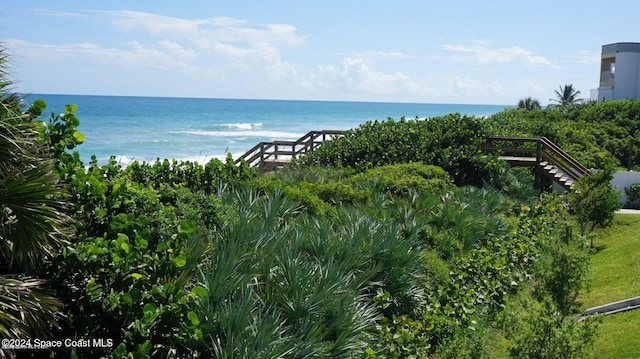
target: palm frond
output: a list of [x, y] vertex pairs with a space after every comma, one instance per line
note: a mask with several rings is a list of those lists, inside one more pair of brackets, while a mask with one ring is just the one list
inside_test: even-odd
[[559, 89], [554, 91], [556, 98], [549, 100], [556, 102], [562, 106], [566, 106], [574, 104], [577, 102], [578, 98], [577, 96], [582, 92], [574, 89], [572, 84], [565, 84], [564, 86], [560, 86]]
[[45, 338], [49, 333], [51, 328], [59, 318], [59, 311], [62, 307], [62, 302], [47, 294], [43, 288], [44, 282], [35, 278], [17, 279], [6, 276], [0, 276], [0, 335], [4, 338], [21, 338], [38, 337]]
[[2, 215], [2, 220], [0, 224], [0, 250], [5, 259], [7, 267], [15, 267], [20, 270], [40, 267], [45, 259], [50, 257], [54, 254], [54, 250], [64, 243], [65, 239], [66, 226], [68, 218], [64, 213], [65, 202], [59, 197], [55, 177], [46, 166], [37, 166], [19, 174], [12, 170], [11, 176], [0, 177], [0, 208]]

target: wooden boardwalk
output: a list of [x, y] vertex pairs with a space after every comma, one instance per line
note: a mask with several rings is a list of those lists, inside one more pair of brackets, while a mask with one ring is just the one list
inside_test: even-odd
[[[536, 179], [536, 186], [542, 186], [542, 176], [546, 176], [554, 181], [564, 188], [570, 190], [575, 182], [584, 175], [589, 173], [588, 169], [570, 156], [554, 143], [544, 137], [489, 136], [481, 148], [484, 153], [497, 153], [499, 159], [504, 160], [512, 166], [528, 166], [535, 167]], [[258, 168], [262, 172], [274, 171], [283, 166], [292, 160], [318, 148], [324, 141], [343, 136], [346, 131], [336, 130], [323, 130], [321, 131], [311, 131], [295, 141], [282, 141], [260, 142], [236, 160], [237, 164], [244, 160], [249, 166]]]
[[324, 130], [320, 131], [311, 131], [295, 141], [283, 141], [261, 142], [249, 150], [235, 161], [239, 163], [243, 160], [252, 167], [256, 167], [261, 171], [269, 171], [276, 170], [292, 160], [309, 152], [320, 146], [325, 141], [334, 138], [342, 136], [345, 131], [337, 130]]

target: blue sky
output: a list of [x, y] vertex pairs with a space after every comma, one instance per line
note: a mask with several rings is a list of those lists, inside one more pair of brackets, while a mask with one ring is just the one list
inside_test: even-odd
[[599, 60], [602, 45], [617, 42], [640, 42], [637, 19], [640, 2], [623, 0], [615, 2], [593, 1], [438, 1], [293, 1], [188, 1], [99, 1], [5, 1], [0, 8], [0, 39], [12, 57], [12, 70], [19, 92], [41, 93], [229, 98], [488, 104], [515, 105], [519, 99], [530, 96], [547, 105], [560, 85], [572, 84], [586, 97], [598, 86]]

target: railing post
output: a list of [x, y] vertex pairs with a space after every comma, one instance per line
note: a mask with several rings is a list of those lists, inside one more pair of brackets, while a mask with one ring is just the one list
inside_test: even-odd
[[[285, 156], [291, 156], [291, 158], [297, 158], [297, 144], [303, 145], [299, 153], [303, 155], [322, 145], [322, 143], [333, 136], [343, 135], [343, 131], [311, 131], [296, 141], [283, 141], [261, 142], [259, 143], [236, 160], [235, 162], [240, 163], [244, 158], [250, 166], [255, 166], [255, 162], [259, 160], [258, 166], [263, 166], [266, 162], [279, 159], [280, 145], [291, 148], [286, 150], [281, 153]], [[270, 148], [272, 152], [265, 152]]]
[[542, 192], [542, 176], [541, 161], [542, 141], [543, 140], [539, 139], [536, 142], [536, 157], [535, 172], [534, 170], [535, 176], [535, 180], [534, 178], [536, 188], [541, 192]]

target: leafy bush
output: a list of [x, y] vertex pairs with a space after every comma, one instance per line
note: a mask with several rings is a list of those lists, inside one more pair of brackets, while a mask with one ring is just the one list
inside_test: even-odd
[[169, 160], [156, 160], [154, 164], [134, 162], [124, 169], [124, 175], [130, 177], [132, 181], [151, 186], [156, 189], [163, 185], [168, 185], [175, 186], [180, 185], [186, 188], [196, 191], [202, 191], [207, 194], [215, 193], [221, 183], [227, 185], [235, 185], [254, 178], [255, 174], [253, 170], [244, 162], [237, 166], [229, 153], [224, 163], [218, 159], [213, 159], [202, 166], [196, 162]]
[[[117, 357], [131, 355], [138, 357], [165, 355], [175, 350], [189, 352], [188, 342], [200, 338], [191, 311], [197, 297], [204, 296], [205, 289], [197, 284], [194, 277], [197, 267], [207, 252], [206, 239], [232, 217], [229, 208], [222, 205], [218, 199], [200, 192], [190, 192], [179, 186], [157, 190], [149, 185], [133, 181], [112, 159], [108, 164], [100, 167], [94, 163], [87, 170], [80, 168], [67, 177], [68, 183], [66, 189], [74, 200], [75, 207], [71, 209], [75, 225], [75, 238], [69, 247], [59, 254], [49, 269], [57, 290], [66, 302], [75, 304], [67, 308], [67, 317], [58, 335], [68, 337], [68, 333], [81, 333], [86, 337], [114, 339], [113, 355]], [[94, 348], [83, 353], [92, 356], [102, 355], [104, 349]]]
[[547, 299], [540, 302], [523, 299], [514, 301], [514, 306], [506, 310], [505, 330], [511, 340], [509, 350], [512, 357], [521, 358], [549, 359], [556, 358], [587, 358], [597, 332], [597, 321], [592, 318], [579, 322], [572, 319], [565, 320], [558, 312], [552, 301]]
[[315, 194], [325, 202], [334, 205], [350, 204], [367, 203], [371, 197], [371, 191], [364, 189], [356, 189], [352, 186], [341, 182], [325, 183], [318, 183], [300, 182], [299, 184], [300, 188]]
[[589, 168], [604, 168], [608, 166], [626, 167], [630, 162], [632, 166], [640, 166], [640, 151], [631, 151], [635, 143], [639, 143], [640, 125], [640, 99], [624, 99], [614, 101], [594, 102], [566, 107], [529, 111], [517, 109], [508, 109], [492, 116], [486, 121], [490, 134], [499, 135], [522, 136], [544, 136], [561, 147], [580, 162]]
[[547, 295], [553, 302], [554, 306], [563, 319], [570, 315], [579, 294], [587, 287], [587, 280], [590, 268], [589, 253], [585, 247], [583, 242], [574, 236], [568, 223], [558, 228], [558, 233], [543, 242], [540, 259], [536, 264], [535, 276], [536, 274], [535, 289], [539, 300], [543, 300]]
[[580, 225], [581, 235], [592, 231], [597, 227], [604, 228], [611, 225], [616, 210], [621, 207], [618, 202], [620, 194], [609, 184], [613, 177], [613, 169], [609, 167], [602, 170], [582, 177], [575, 183], [574, 188], [570, 195], [569, 199], [571, 207], [577, 218]]
[[[117, 217], [117, 235], [88, 238], [63, 254], [59, 260], [55, 275], [63, 286], [59, 289], [66, 299], [75, 301], [75, 306], [67, 308], [68, 317], [60, 336], [70, 333], [80, 333], [89, 338], [113, 338], [115, 356], [125, 356], [131, 352], [135, 357], [164, 356], [176, 349], [190, 350], [184, 347], [191, 336], [196, 336], [194, 329], [188, 326], [188, 313], [194, 301], [206, 291], [202, 287], [194, 286], [193, 278], [196, 266], [200, 262], [204, 244], [201, 238], [192, 235], [193, 225], [186, 223], [176, 230], [174, 236], [160, 239], [154, 245], [147, 230], [148, 220], [143, 216], [124, 215]], [[103, 353], [105, 349], [95, 348], [86, 350], [83, 355], [97, 356]]]
[[488, 132], [492, 135], [535, 137], [545, 137], [557, 144], [561, 144], [563, 139], [561, 134], [562, 122], [562, 113], [558, 111], [546, 110], [538, 110], [528, 111], [521, 109], [506, 109], [491, 116], [485, 123], [488, 128]]
[[383, 165], [417, 162], [439, 166], [449, 173], [457, 185], [470, 184], [480, 186], [491, 177], [500, 166], [495, 158], [484, 156], [479, 149], [488, 134], [482, 119], [456, 114], [422, 120], [407, 120], [402, 118], [398, 121], [393, 120], [368, 122], [355, 129], [349, 131], [342, 137], [326, 142], [319, 148], [301, 158], [298, 163], [302, 165], [331, 166], [352, 168], [360, 172]]
[[368, 202], [371, 196], [371, 192], [367, 189], [356, 189], [354, 186], [340, 182], [331, 182], [323, 183], [300, 181], [288, 184], [275, 177], [265, 176], [252, 181], [250, 185], [256, 189], [263, 193], [271, 193], [279, 191], [288, 198], [296, 201], [300, 203], [306, 211], [322, 216], [334, 213], [336, 205], [349, 204], [364, 203]]
[[439, 167], [417, 163], [407, 163], [405, 164], [387, 165], [374, 168], [352, 177], [347, 180], [350, 183], [362, 185], [367, 184], [379, 191], [385, 192], [394, 195], [408, 195], [412, 191], [429, 194], [434, 194], [453, 187], [449, 174]]
[[640, 184], [633, 184], [626, 188], [625, 189], [625, 193], [627, 197], [626, 203], [625, 203], [628, 208], [636, 208], [636, 209], [640, 208]]

